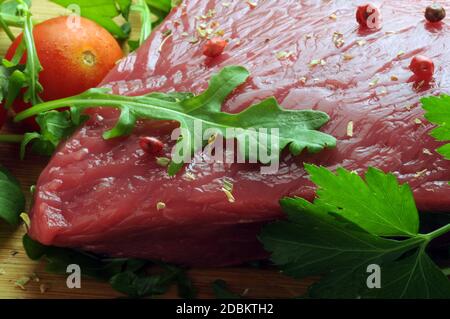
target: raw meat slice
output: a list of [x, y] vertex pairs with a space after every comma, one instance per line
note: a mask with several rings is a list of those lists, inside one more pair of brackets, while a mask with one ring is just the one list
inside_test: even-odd
[[[445, 23], [434, 26], [426, 24], [422, 11], [430, 2], [425, 0], [407, 1], [379, 1], [383, 19], [381, 30], [370, 32], [359, 31], [355, 18], [355, 10], [360, 1], [339, 0], [333, 1], [259, 1], [255, 8], [245, 1], [187, 0], [176, 9], [142, 47], [122, 61], [105, 79], [104, 84], [120, 94], [136, 95], [154, 91], [187, 91], [197, 93], [204, 89], [211, 74], [228, 65], [243, 65], [251, 71], [252, 78], [227, 101], [224, 111], [237, 112], [267, 97], [275, 96], [284, 107], [323, 110], [332, 117], [323, 131], [338, 137], [338, 148], [315, 155], [305, 154], [296, 158], [286, 154], [277, 174], [262, 176], [256, 164], [206, 164], [199, 153], [185, 171], [174, 178], [167, 177], [166, 170], [155, 163], [155, 157], [144, 153], [138, 146], [139, 135], [157, 136], [167, 143], [165, 151], [167, 157], [173, 144], [169, 137], [174, 125], [168, 122], [141, 122], [130, 137], [106, 141], [100, 136], [117, 118], [117, 111], [102, 109], [90, 110], [91, 120], [60, 147], [39, 179], [32, 213], [31, 236], [44, 244], [79, 248], [108, 255], [158, 259], [189, 265], [214, 266], [235, 264], [267, 256], [256, 239], [261, 225], [282, 217], [277, 200], [286, 195], [297, 195], [311, 199], [315, 191], [302, 166], [305, 161], [327, 166], [332, 169], [340, 166], [362, 173], [369, 165], [394, 172], [401, 181], [411, 184], [418, 207], [424, 211], [450, 211], [449, 164], [433, 151], [439, 146], [428, 134], [432, 126], [422, 119], [423, 113], [418, 103], [421, 96], [448, 92], [450, 84], [450, 49], [450, 27]], [[409, 61], [416, 54], [428, 55], [437, 65], [434, 84], [420, 87], [410, 81]], [[230, 42], [224, 53], [214, 60], [201, 55], [205, 39], [199, 37], [198, 28], [210, 26]], [[221, 189], [224, 177], [233, 182], [235, 202], [231, 204]], [[157, 202], [165, 202], [165, 209], [157, 209]], [[324, 61], [316, 66], [310, 65], [313, 60]]]

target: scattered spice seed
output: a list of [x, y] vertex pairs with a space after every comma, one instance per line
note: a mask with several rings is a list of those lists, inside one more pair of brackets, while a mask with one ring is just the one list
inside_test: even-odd
[[183, 174], [182, 178], [187, 181], [195, 181], [196, 179], [196, 178], [194, 174], [190, 172], [187, 172]]
[[396, 75], [392, 75], [391, 77], [391, 81], [398, 81], [399, 79]]
[[318, 60], [319, 59], [315, 59], [311, 61], [309, 65], [311, 66], [309, 67], [313, 67], [318, 65], [322, 65], [322, 66], [326, 65], [326, 61], [322, 59]]
[[358, 44], [356, 45], [360, 46], [364, 46], [367, 42], [366, 40], [359, 40], [355, 42]]
[[405, 53], [405, 51], [400, 51], [397, 53], [397, 57], [400, 57], [404, 55]]
[[413, 176], [416, 178], [418, 178], [422, 176], [427, 173], [428, 170], [426, 169], [423, 170], [418, 172]]
[[446, 12], [445, 8], [441, 5], [437, 3], [434, 3], [426, 8], [425, 13], [425, 17], [428, 21], [432, 23], [436, 23], [442, 21], [446, 16]]
[[246, 1], [247, 3], [250, 7], [252, 9], [257, 7], [257, 3], [256, 1], [248, 0]]
[[306, 84], [307, 80], [307, 78], [305, 77], [301, 77], [299, 80], [299, 82], [303, 84], [303, 85]]
[[424, 147], [423, 152], [424, 154], [429, 155], [433, 155], [430, 150], [429, 150], [425, 148]]
[[165, 157], [156, 157], [156, 162], [159, 166], [166, 167], [170, 164], [171, 160], [169, 158]]
[[276, 58], [279, 60], [285, 60], [292, 56], [293, 56], [294, 53], [289, 51], [281, 51], [276, 53]]
[[166, 208], [166, 204], [163, 202], [158, 202], [156, 205], [156, 207], [158, 211], [161, 210], [165, 209]]
[[166, 36], [165, 36], [158, 49], [158, 52], [161, 52], [164, 45], [167, 41], [168, 39], [172, 37], [172, 33], [171, 32]]
[[352, 55], [348, 54], [344, 54], [343, 57], [345, 61], [349, 61], [353, 59], [355, 57]]
[[155, 155], [160, 153], [165, 145], [158, 139], [153, 137], [140, 137], [139, 140], [139, 144], [142, 150], [151, 155]]
[[227, 41], [219, 37], [215, 37], [209, 40], [208, 40], [203, 49], [203, 54], [208, 57], [213, 58], [220, 56], [223, 52], [228, 43]]
[[189, 38], [188, 39], [187, 41], [192, 44], [198, 43], [199, 41], [200, 40], [196, 37], [193, 36]]
[[417, 118], [415, 118], [414, 121], [415, 124], [419, 125], [423, 124], [422, 123], [421, 119]]
[[353, 133], [354, 125], [353, 121], [349, 121], [347, 125], [347, 136], [349, 137], [353, 137]]
[[227, 198], [230, 203], [234, 203], [235, 201], [235, 199], [232, 193], [234, 185], [233, 186], [232, 182], [226, 179], [223, 180], [223, 185], [221, 190], [224, 192]]
[[369, 83], [370, 88], [371, 87], [376, 86], [378, 84], [379, 80], [378, 78], [373, 80]]
[[335, 14], [333, 14], [329, 16], [330, 19], [334, 21], [338, 20], [337, 19], [337, 15]]
[[41, 293], [42, 294], [46, 293], [49, 289], [49, 286], [45, 284], [40, 284], [39, 288]]
[[25, 286], [28, 284], [31, 279], [30, 277], [25, 276], [16, 280], [14, 284], [16, 288], [17, 287], [18, 287], [23, 290], [26, 290]]
[[337, 48], [341, 48], [345, 43], [344, 36], [342, 33], [338, 32], [335, 32], [334, 31], [332, 40], [335, 45]]

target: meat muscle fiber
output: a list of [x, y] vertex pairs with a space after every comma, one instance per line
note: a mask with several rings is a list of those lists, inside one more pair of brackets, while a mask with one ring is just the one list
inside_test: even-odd
[[[232, 265], [267, 256], [256, 239], [261, 226], [283, 216], [278, 204], [280, 197], [296, 195], [312, 199], [315, 191], [302, 166], [305, 161], [335, 169], [339, 166], [362, 173], [370, 166], [395, 173], [399, 180], [411, 184], [418, 207], [423, 211], [450, 211], [450, 191], [448, 185], [450, 164], [433, 151], [440, 145], [428, 135], [432, 126], [424, 120], [419, 100], [423, 96], [448, 92], [450, 81], [450, 27], [445, 23], [433, 26], [426, 23], [422, 12], [430, 1], [408, 1], [406, 6], [403, 0], [378, 1], [383, 18], [381, 30], [371, 32], [359, 30], [355, 18], [355, 10], [360, 1], [301, 1], [297, 0], [261, 1], [254, 8], [245, 1], [185, 0], [183, 5], [175, 9], [142, 47], [119, 63], [103, 82], [118, 94], [135, 95], [156, 91], [202, 92], [212, 74], [229, 65], [242, 65], [249, 69], [252, 77], [229, 98], [222, 110], [235, 113], [272, 95], [286, 108], [322, 110], [332, 118], [322, 130], [338, 138], [337, 148], [313, 155], [305, 154], [295, 158], [285, 153], [277, 175], [261, 175], [257, 164], [209, 164], [202, 162], [200, 154], [174, 178], [167, 177], [166, 169], [156, 164], [155, 157], [139, 149], [139, 136], [155, 136], [166, 143], [163, 156], [169, 157], [173, 143], [170, 139], [173, 122], [140, 122], [131, 136], [105, 141], [101, 134], [116, 122], [118, 111], [110, 109], [90, 109], [91, 119], [59, 148], [38, 180], [32, 212], [31, 237], [45, 244], [76, 248], [107, 255], [157, 259], [189, 265], [204, 266]], [[436, 65], [435, 81], [429, 86], [416, 87], [410, 80], [409, 62], [418, 53], [432, 58]], [[214, 22], [213, 30], [223, 30], [223, 37], [230, 41], [222, 55], [213, 59], [202, 56], [205, 40], [198, 36], [197, 27]], [[225, 177], [234, 184], [235, 203], [230, 203], [221, 188]], [[325, 61], [315, 66], [310, 65], [312, 60]], [[159, 202], [165, 203], [165, 208], [156, 209]], [[353, 122], [353, 132], [348, 131], [349, 122]]]

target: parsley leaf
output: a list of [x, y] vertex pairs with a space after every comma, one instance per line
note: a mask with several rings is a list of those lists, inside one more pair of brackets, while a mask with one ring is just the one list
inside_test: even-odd
[[[433, 96], [421, 99], [422, 107], [426, 111], [425, 118], [432, 123], [439, 126], [431, 132], [431, 136], [432, 136], [439, 141], [450, 141], [450, 96], [446, 95], [442, 95], [437, 97]], [[448, 160], [450, 160], [450, 144], [446, 144], [438, 149], [437, 148], [437, 152], [443, 156]]]
[[[325, 193], [319, 190], [317, 199], [312, 203], [300, 198], [285, 198], [280, 202], [289, 219], [265, 226], [260, 238], [266, 249], [272, 253], [272, 260], [288, 275], [298, 278], [315, 275], [323, 275], [319, 282], [310, 287], [308, 296], [317, 298], [450, 298], [450, 282], [428, 256], [425, 250], [430, 241], [450, 231], [449, 224], [429, 234], [414, 233], [416, 222], [405, 223], [404, 216], [418, 214], [415, 207], [407, 214], [405, 210], [395, 211], [392, 207], [401, 207], [405, 192], [404, 186], [394, 187], [391, 175], [372, 169], [365, 181], [356, 175], [342, 169], [336, 175], [323, 168], [308, 166], [308, 170], [314, 175], [312, 179], [327, 187]], [[367, 283], [368, 276], [367, 267], [373, 264], [379, 265], [381, 270], [381, 288], [369, 289]], [[349, 201], [341, 194], [346, 191], [351, 193], [354, 198], [366, 198], [368, 191], [375, 199], [375, 209], [369, 209], [364, 201]], [[386, 192], [393, 192], [385, 203], [378, 202], [379, 192], [381, 185], [386, 185]], [[409, 238], [404, 240], [385, 238], [392, 234], [392, 230], [402, 230]], [[336, 192], [336, 197], [331, 196], [328, 192]], [[378, 221], [383, 227], [375, 226]], [[353, 185], [348, 189], [345, 183]], [[356, 185], [362, 186], [359, 191]], [[361, 216], [355, 213], [361, 211]], [[343, 205], [337, 210], [338, 205]]]
[[4, 168], [0, 166], [0, 218], [4, 220], [8, 223], [14, 226], [18, 225], [20, 220], [19, 215], [24, 211], [25, 207], [25, 197], [23, 193], [17, 180]]
[[[278, 157], [283, 149], [288, 147], [292, 154], [298, 155], [305, 149], [313, 153], [318, 152], [327, 147], [335, 147], [336, 141], [334, 137], [318, 131], [330, 118], [327, 114], [319, 111], [309, 110], [284, 110], [273, 97], [250, 107], [240, 113], [234, 114], [222, 112], [221, 107], [226, 98], [240, 85], [245, 82], [249, 74], [245, 68], [238, 66], [229, 66], [212, 76], [207, 90], [198, 96], [194, 96], [185, 93], [167, 94], [159, 93], [140, 96], [124, 96], [109, 94], [103, 89], [92, 89], [76, 96], [54, 101], [46, 102], [26, 110], [16, 116], [15, 120], [19, 121], [31, 116], [70, 105], [81, 112], [85, 109], [98, 106], [120, 108], [121, 114], [115, 127], [103, 134], [104, 138], [108, 139], [130, 134], [138, 119], [174, 120], [180, 122], [181, 132], [181, 138], [176, 142], [175, 153], [181, 159], [172, 161], [168, 168], [169, 175], [175, 175], [183, 166], [183, 160], [188, 160], [192, 154], [208, 142], [202, 141], [203, 145], [196, 145], [197, 140], [195, 126], [201, 124], [204, 130], [213, 130], [219, 134], [228, 138], [236, 138], [239, 151], [244, 158], [262, 161], [260, 157], [261, 151], [251, 154], [251, 144], [246, 141], [255, 138], [248, 134], [248, 129], [276, 129], [274, 133], [264, 133], [262, 137], [254, 141], [259, 148], [267, 148], [267, 154]], [[270, 135], [278, 138], [279, 144], [268, 143]], [[232, 137], [229, 129], [234, 129]]]
[[324, 168], [306, 164], [306, 169], [310, 175], [311, 179], [318, 187], [317, 194], [318, 198], [315, 203], [333, 206], [333, 210], [372, 234], [384, 236], [413, 236], [418, 233], [419, 225], [418, 213], [411, 190], [408, 185], [399, 185], [394, 175], [390, 174], [385, 174], [381, 171], [374, 168], [369, 168], [365, 175], [365, 182], [356, 174], [341, 168], [337, 168], [336, 175]]
[[224, 280], [215, 280], [212, 285], [213, 292], [216, 299], [239, 299], [243, 298], [241, 296], [230, 291], [227, 284]]
[[114, 289], [131, 297], [138, 298], [159, 295], [165, 293], [173, 284], [177, 284], [179, 288], [179, 295], [185, 298], [191, 298], [195, 297], [195, 291], [192, 287], [192, 284], [183, 269], [165, 264], [153, 264], [161, 267], [162, 271], [157, 274], [148, 274], [147, 269], [153, 263], [138, 259], [116, 258], [107, 258], [103, 259], [91, 254], [70, 249], [42, 245], [25, 234], [23, 238], [23, 245], [28, 257], [33, 260], [39, 260], [43, 258], [47, 261], [46, 268], [46, 272], [61, 274], [66, 274], [66, 269], [69, 264], [76, 264], [80, 266], [83, 275], [100, 280], [109, 282]]
[[128, 30], [123, 25], [119, 26], [113, 19], [121, 15], [127, 20], [128, 16], [129, 8], [131, 4], [131, 0], [50, 0], [50, 1], [62, 6], [67, 7], [74, 4], [80, 6], [80, 14], [84, 17], [96, 22], [107, 30], [118, 39], [122, 40], [127, 38], [129, 34], [124, 30]]
[[51, 111], [43, 113], [37, 115], [36, 120], [41, 129], [39, 134], [38, 132], [25, 133], [24, 137], [21, 144], [20, 153], [22, 160], [25, 156], [25, 150], [28, 144], [32, 142], [32, 150], [38, 154], [48, 156], [52, 155], [54, 151], [60, 142], [71, 135], [78, 126], [87, 119], [87, 116], [79, 114], [77, 109], [72, 108], [71, 111], [67, 110], [58, 112], [59, 111]]

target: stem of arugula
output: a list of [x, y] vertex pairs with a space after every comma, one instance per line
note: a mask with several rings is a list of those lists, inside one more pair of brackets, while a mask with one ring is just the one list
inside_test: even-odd
[[436, 230], [430, 233], [423, 235], [427, 240], [428, 241], [430, 241], [447, 233], [450, 232], [450, 224], [447, 224], [447, 225]]
[[24, 136], [22, 135], [15, 135], [11, 134], [11, 135], [6, 134], [2, 134], [1, 136], [0, 134], [0, 142], [11, 143], [21, 143], [23, 139]]
[[1, 15], [0, 16], [0, 26], [5, 32], [11, 41], [14, 41], [16, 39], [14, 35], [10, 29], [8, 25], [5, 21]]

